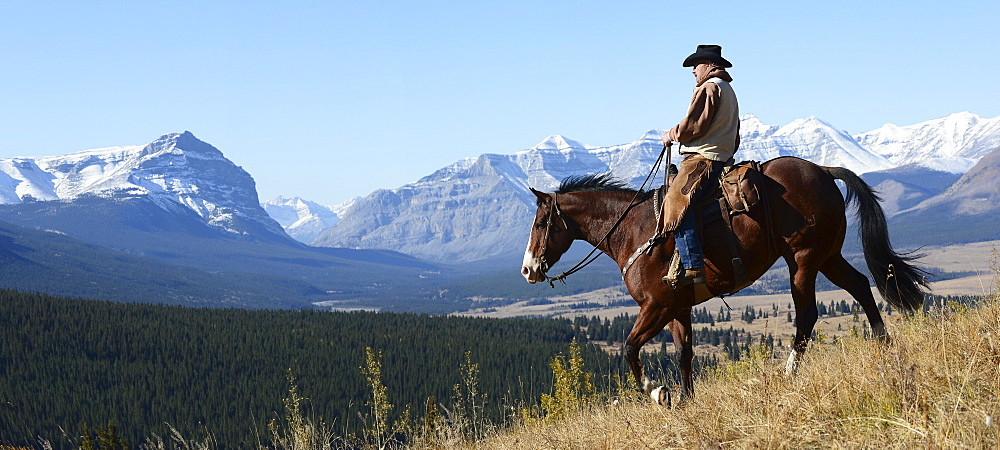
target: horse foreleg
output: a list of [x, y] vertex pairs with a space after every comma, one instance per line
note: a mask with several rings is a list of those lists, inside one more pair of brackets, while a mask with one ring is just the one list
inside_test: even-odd
[[694, 395], [693, 380], [693, 369], [692, 364], [694, 352], [693, 351], [693, 332], [690, 313], [690, 309], [687, 314], [679, 314], [678, 317], [669, 323], [669, 327], [673, 336], [675, 349], [677, 353], [680, 371], [682, 390], [682, 401]]
[[640, 358], [640, 351], [642, 346], [662, 331], [668, 320], [663, 308], [657, 305], [651, 305], [652, 302], [646, 302], [642, 306], [631, 331], [625, 342], [624, 353], [632, 371], [633, 376], [639, 388], [652, 397], [655, 402], [664, 405], [670, 400], [664, 389], [644, 376]]

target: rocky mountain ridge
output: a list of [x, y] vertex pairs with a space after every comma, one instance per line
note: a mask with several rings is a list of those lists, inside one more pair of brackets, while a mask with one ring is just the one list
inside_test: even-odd
[[[648, 173], [662, 147], [660, 139], [663, 130], [650, 130], [634, 142], [597, 149], [561, 136], [550, 136], [532, 148], [507, 155], [487, 154], [457, 162], [419, 180], [396, 189], [381, 189], [359, 200], [343, 212], [341, 220], [317, 237], [312, 245], [336, 247], [389, 249], [436, 261], [464, 262], [520, 254], [527, 237], [527, 227], [535, 208], [529, 187], [551, 192], [565, 176], [609, 172], [638, 186]], [[800, 119], [782, 127], [767, 125], [751, 114], [741, 117], [741, 146], [735, 159], [764, 161], [781, 156], [798, 156], [822, 165], [846, 167], [859, 174], [876, 174], [911, 167], [892, 178], [908, 180], [904, 173], [921, 173], [916, 177], [949, 179], [963, 173], [1000, 144], [1000, 117], [986, 120], [970, 113], [960, 113], [906, 127], [889, 126], [853, 136], [817, 118]], [[893, 207], [898, 212], [941, 193], [932, 189], [920, 192], [899, 188], [913, 197]]]

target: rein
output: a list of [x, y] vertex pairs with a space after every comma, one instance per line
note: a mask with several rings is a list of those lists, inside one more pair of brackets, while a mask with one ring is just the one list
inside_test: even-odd
[[[663, 161], [668, 147], [664, 145], [663, 149], [654, 163], [650, 171], [631, 200], [621, 213], [618, 218], [592, 250], [577, 263], [573, 267], [554, 277], [550, 277], [546, 275], [546, 280], [553, 289], [555, 281], [562, 281], [565, 285], [565, 278], [579, 271], [596, 260], [603, 252], [599, 250], [600, 246], [605, 243], [612, 233], [623, 220], [632, 207], [636, 205], [635, 201], [642, 192], [644, 188], [651, 178], [658, 170]], [[545, 259], [545, 251], [547, 247], [553, 216], [558, 214], [567, 230], [569, 227], [558, 206], [557, 197], [557, 193], [552, 193], [553, 200], [550, 210], [540, 260], [542, 262], [544, 270], [547, 271], [548, 265]]]

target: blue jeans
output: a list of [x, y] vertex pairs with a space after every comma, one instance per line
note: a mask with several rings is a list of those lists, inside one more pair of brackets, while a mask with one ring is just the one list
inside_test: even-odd
[[685, 214], [674, 233], [676, 247], [681, 259], [683, 268], [688, 269], [695, 269], [704, 267], [702, 249], [702, 245], [696, 229], [696, 224], [695, 213], [689, 209]]

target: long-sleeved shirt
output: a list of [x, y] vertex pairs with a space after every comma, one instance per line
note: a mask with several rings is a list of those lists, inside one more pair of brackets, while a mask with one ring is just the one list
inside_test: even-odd
[[729, 83], [733, 80], [724, 68], [716, 68], [708, 74], [706, 79], [696, 85], [687, 114], [676, 126], [669, 130], [669, 138], [682, 144], [681, 153], [698, 153], [711, 160], [726, 161], [733, 158], [739, 145], [739, 110], [736, 95]]

